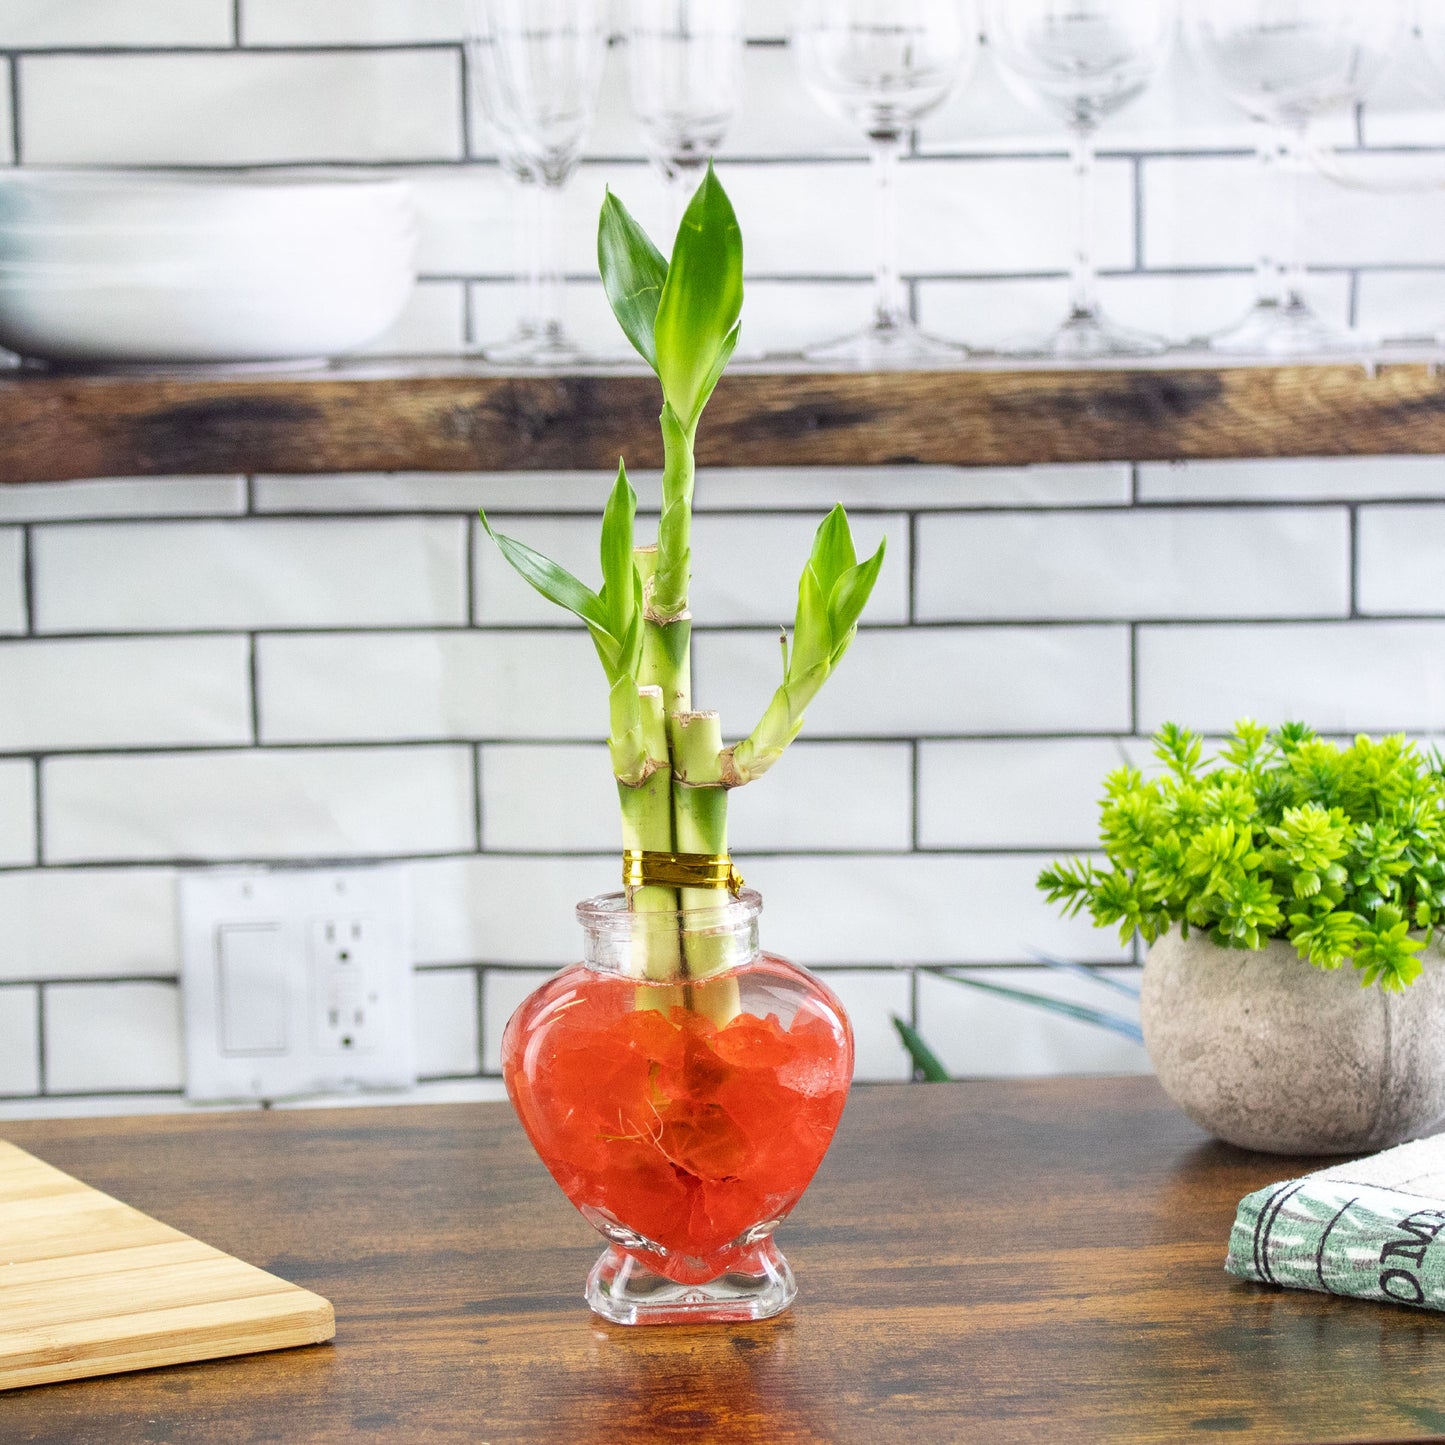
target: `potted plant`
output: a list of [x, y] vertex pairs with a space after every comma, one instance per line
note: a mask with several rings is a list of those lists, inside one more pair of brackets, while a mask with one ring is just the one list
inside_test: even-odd
[[884, 548], [860, 563], [841, 506], [822, 522], [803, 570], [792, 636], [783, 635], [780, 684], [759, 722], [743, 740], [725, 745], [718, 713], [698, 710], [692, 697], [688, 592], [695, 437], [704, 408], [737, 342], [742, 294], [742, 244], [732, 205], [710, 167], [682, 219], [671, 257], [666, 260], [614, 195], [603, 202], [598, 243], [600, 271], [614, 315], [661, 383], [664, 463], [657, 542], [638, 545], [634, 536], [635, 496], [621, 465], [600, 526], [601, 586], [595, 590], [519, 541], [491, 532], [503, 555], [526, 581], [587, 626], [610, 687], [608, 744], [621, 807], [624, 891], [581, 903], [585, 962], [551, 979], [516, 1010], [503, 1036], [503, 1068], [509, 1094], [535, 1148], [570, 1199], [610, 1242], [588, 1280], [587, 1299], [596, 1312], [621, 1323], [755, 1319], [780, 1312], [793, 1298], [793, 1276], [771, 1237], [817, 1170], [840, 1116], [853, 1067], [851, 1031], [836, 997], [806, 972], [757, 948], [758, 894], [744, 889], [727, 853], [728, 792], [766, 773], [798, 733], [807, 706], [847, 650], [882, 563]]
[[1437, 941], [1445, 922], [1445, 765], [1398, 735], [1340, 746], [1293, 722], [1271, 731], [1248, 720], [1238, 723], [1213, 761], [1206, 762], [1199, 736], [1167, 723], [1153, 740], [1164, 771], [1151, 778], [1127, 765], [1105, 779], [1100, 832], [1105, 864], [1075, 858], [1043, 870], [1038, 886], [1070, 915], [1086, 909], [1099, 926], [1117, 925], [1126, 944], [1137, 934], [1149, 945], [1142, 983], [1141, 1018], [1146, 1046], [1164, 1089], [1197, 1122], [1226, 1141], [1275, 1153], [1342, 1153], [1375, 1150], [1421, 1134], [1445, 1117], [1445, 974]]

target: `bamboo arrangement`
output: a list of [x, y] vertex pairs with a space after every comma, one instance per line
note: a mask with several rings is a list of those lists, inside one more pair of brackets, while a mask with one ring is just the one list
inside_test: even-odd
[[[638, 544], [633, 534], [637, 502], [622, 462], [605, 508], [600, 541], [602, 584], [596, 591], [520, 541], [489, 531], [506, 559], [528, 583], [586, 624], [609, 683], [609, 751], [620, 800], [628, 906], [633, 912], [675, 915], [717, 907], [718, 888], [740, 885], [727, 856], [728, 791], [762, 776], [776, 761], [803, 725], [804, 711], [848, 648], [883, 562], [884, 546], [859, 563], [845, 511], [836, 506], [819, 527], [800, 580], [792, 637], [782, 634], [782, 680], [752, 733], [733, 746], [725, 745], [717, 712], [694, 710], [691, 684], [689, 587], [695, 438], [703, 410], [738, 342], [743, 291], [741, 234], [731, 203], [710, 166], [682, 219], [670, 259], [665, 259], [622, 203], [609, 192], [603, 204], [598, 235], [599, 268], [613, 313], [630, 341], [658, 377], [664, 398], [660, 419], [664, 448], [661, 507], [656, 544]], [[645, 931], [635, 964], [639, 977], [656, 980], [701, 979], [722, 966], [710, 940], [678, 930]]]

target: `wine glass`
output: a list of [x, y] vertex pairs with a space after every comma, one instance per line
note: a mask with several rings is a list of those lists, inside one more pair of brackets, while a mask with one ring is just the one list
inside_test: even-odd
[[1140, 94], [1158, 71], [1170, 50], [1175, 24], [1174, 0], [986, 0], [986, 35], [1006, 80], [1027, 98], [1060, 114], [1070, 134], [1074, 197], [1069, 312], [1060, 327], [1040, 344], [1016, 348], [1022, 352], [1074, 359], [1153, 353], [1166, 349], [1163, 338], [1127, 329], [1107, 319], [1100, 310], [1093, 250], [1094, 137], [1100, 122]]
[[521, 322], [509, 341], [483, 349], [486, 359], [509, 365], [565, 365], [583, 358], [564, 326], [560, 214], [563, 188], [575, 170], [596, 105], [607, 41], [606, 0], [465, 0], [466, 42], [471, 88], [493, 132], [503, 167], [518, 184], [528, 231], [526, 282]]
[[634, 113], [642, 129], [648, 155], [667, 186], [673, 230], [679, 221], [709, 157], [717, 150], [736, 110], [741, 90], [745, 35], [741, 0], [627, 0], [627, 32], [630, 88]]
[[811, 360], [871, 367], [910, 367], [958, 360], [964, 349], [928, 336], [916, 328], [904, 300], [898, 269], [896, 177], [897, 161], [908, 131], [947, 97], [976, 53], [979, 27], [974, 0], [803, 0], [793, 41], [805, 83], [826, 108], [864, 131], [870, 141], [875, 189], [876, 254], [873, 323], [860, 333], [806, 352]]
[[1257, 153], [1270, 223], [1257, 268], [1257, 299], [1241, 322], [1209, 339], [1216, 350], [1281, 356], [1356, 349], [1362, 344], [1357, 334], [1326, 322], [1306, 296], [1300, 252], [1301, 178], [1307, 128], [1315, 116], [1357, 101], [1391, 55], [1405, 31], [1409, 0], [1185, 0], [1186, 35], [1199, 63], [1232, 100], [1264, 128]]
[[1445, 0], [1418, 0], [1415, 29], [1438, 78], [1445, 79]]

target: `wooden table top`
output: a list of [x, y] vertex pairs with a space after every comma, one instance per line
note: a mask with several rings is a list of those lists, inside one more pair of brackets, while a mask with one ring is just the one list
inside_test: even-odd
[[1351, 1441], [1445, 1438], [1445, 1319], [1430, 1313], [1242, 1284], [1221, 1269], [1233, 1210], [1243, 1193], [1301, 1171], [1301, 1161], [1247, 1153], [1210, 1141], [1167, 1102], [1152, 1079], [1071, 1080], [858, 1088], [828, 1159], [780, 1238], [799, 1278], [799, 1302], [780, 1319], [740, 1327], [617, 1328], [590, 1316], [579, 1293], [600, 1243], [544, 1173], [504, 1104], [2, 1123], [0, 1135], [177, 1227], [331, 1298], [338, 1318], [334, 1345], [17, 1391], [0, 1398], [0, 1440], [74, 1445], [390, 1441], [511, 1445], [515, 1442], [763, 1442], [767, 1445], [1046, 1441]]

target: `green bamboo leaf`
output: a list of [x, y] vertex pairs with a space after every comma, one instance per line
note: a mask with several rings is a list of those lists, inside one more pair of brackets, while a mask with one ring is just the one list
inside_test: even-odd
[[851, 640], [856, 624], [875, 586], [884, 559], [886, 538], [870, 558], [849, 568], [836, 582], [828, 601], [829, 624], [834, 640], [833, 662], [836, 663]]
[[825, 597], [831, 594], [838, 579], [858, 562], [845, 509], [839, 504], [832, 509], [816, 531], [808, 564], [817, 576], [820, 588]]
[[636, 572], [633, 556], [636, 497], [627, 477], [624, 464], [620, 461], [616, 480], [605, 507], [601, 530], [600, 545], [603, 586], [601, 594], [611, 621], [610, 630], [619, 638], [624, 635], [631, 621], [635, 591], [634, 580]]
[[710, 166], [683, 215], [658, 302], [654, 328], [656, 367], [666, 398], [687, 431], [691, 431], [736, 340], [734, 333], [742, 310], [742, 235], [731, 203]]
[[482, 523], [509, 564], [544, 597], [586, 622], [590, 628], [610, 638], [609, 619], [601, 598], [563, 567], [518, 540], [496, 533], [483, 513]]
[[826, 595], [821, 589], [817, 575], [811, 565], [806, 565], [800, 577], [798, 600], [793, 632], [792, 657], [789, 678], [793, 679], [805, 672], [810, 671], [829, 658], [832, 650]]
[[891, 1016], [892, 1023], [909, 1055], [916, 1072], [927, 1082], [947, 1082], [950, 1077], [945, 1068], [915, 1029], [896, 1014]]
[[644, 629], [642, 580], [634, 568], [633, 579], [633, 599], [630, 619], [617, 642], [617, 661], [615, 671], [609, 676], [624, 676], [635, 682], [640, 669]]
[[698, 413], [704, 408], [735, 350], [740, 339], [741, 325], [740, 320], [732, 328], [725, 338], [699, 391], [696, 409]]
[[605, 195], [598, 230], [598, 263], [605, 290], [613, 313], [631, 343], [656, 372], [658, 368], [655, 330], [658, 307], [668, 269], [666, 260], [620, 200], [608, 190]]

